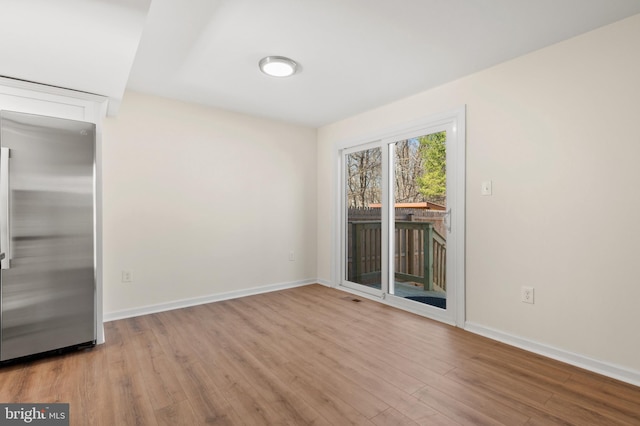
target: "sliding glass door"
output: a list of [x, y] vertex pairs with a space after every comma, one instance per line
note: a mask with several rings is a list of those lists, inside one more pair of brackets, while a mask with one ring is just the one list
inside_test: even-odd
[[390, 266], [392, 270], [388, 293], [392, 295], [446, 310], [446, 251], [448, 230], [445, 221], [448, 216], [446, 182], [446, 130], [409, 138], [389, 144], [393, 170], [391, 187], [393, 234], [391, 235], [393, 258]]
[[364, 294], [381, 298], [387, 303], [454, 324], [464, 321], [464, 130], [464, 110], [441, 119], [392, 132], [369, 144], [344, 147], [340, 150], [341, 172], [341, 285]]
[[380, 295], [382, 290], [383, 255], [381, 206], [382, 200], [382, 150], [380, 146], [345, 151], [344, 160], [345, 224], [344, 228], [345, 252], [344, 272], [348, 285], [357, 283], [356, 289], [370, 293]]

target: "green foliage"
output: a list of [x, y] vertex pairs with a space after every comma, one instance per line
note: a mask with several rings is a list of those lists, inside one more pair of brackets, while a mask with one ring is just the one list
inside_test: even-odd
[[418, 178], [419, 187], [419, 191], [427, 200], [435, 202], [441, 202], [445, 200], [446, 196], [446, 132], [443, 131], [419, 137], [421, 155], [422, 155], [424, 167], [424, 174]]

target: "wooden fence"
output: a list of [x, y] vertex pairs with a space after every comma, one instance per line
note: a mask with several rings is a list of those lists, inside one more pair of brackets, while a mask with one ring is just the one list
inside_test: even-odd
[[[439, 210], [433, 210], [413, 208], [395, 208], [394, 220], [403, 221], [431, 222], [438, 233], [444, 236], [446, 233], [444, 222], [445, 211]], [[381, 221], [381, 208], [348, 208], [348, 221], [358, 222], [365, 221]]]
[[[394, 271], [396, 279], [418, 283], [423, 285], [424, 290], [430, 291], [439, 290], [446, 291], [446, 240], [435, 228], [433, 222], [421, 222], [397, 220], [395, 224]], [[372, 284], [380, 281], [382, 265], [381, 246], [381, 220], [348, 221], [348, 280], [363, 284]]]

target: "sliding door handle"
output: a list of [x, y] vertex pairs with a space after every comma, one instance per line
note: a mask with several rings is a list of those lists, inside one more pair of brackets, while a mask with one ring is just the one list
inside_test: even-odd
[[3, 146], [0, 150], [0, 250], [3, 252], [4, 256], [0, 261], [0, 269], [9, 269], [11, 260], [10, 229], [9, 186], [9, 163], [10, 149]]
[[443, 216], [443, 219], [445, 227], [450, 234], [451, 230], [451, 208], [448, 208]]

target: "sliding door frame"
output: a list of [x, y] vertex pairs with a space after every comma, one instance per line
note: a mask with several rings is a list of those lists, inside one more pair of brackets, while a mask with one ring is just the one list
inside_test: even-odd
[[383, 178], [389, 174], [390, 167], [389, 166], [388, 150], [381, 145], [381, 139], [368, 143], [347, 147], [340, 150], [341, 160], [341, 204], [342, 206], [340, 214], [340, 244], [342, 256], [341, 265], [340, 285], [379, 298], [383, 298], [388, 288], [388, 278], [389, 274], [385, 274], [385, 263], [389, 256], [389, 234], [385, 231], [384, 226], [389, 220], [389, 213], [387, 209], [381, 208], [381, 222], [382, 226], [380, 254], [382, 266], [381, 281], [381, 289], [370, 288], [364, 285], [349, 281], [347, 277], [347, 269], [345, 261], [347, 250], [347, 195], [345, 191], [344, 185], [346, 173], [346, 166], [343, 158], [347, 155], [365, 150], [379, 148], [381, 151], [381, 202], [382, 206], [386, 206], [389, 201], [389, 190], [388, 179]]
[[[336, 144], [337, 171], [336, 175], [336, 209], [334, 217], [333, 260], [333, 281], [338, 288], [459, 327], [464, 327], [465, 314], [465, 202], [466, 158], [465, 154], [466, 134], [466, 115], [464, 106], [446, 113], [425, 117], [419, 120], [402, 124], [366, 137]], [[447, 129], [447, 208], [451, 212], [449, 218], [451, 229], [447, 239], [447, 253], [452, 253], [447, 258], [447, 309], [445, 310], [409, 301], [388, 294], [390, 282], [393, 272], [391, 267], [394, 255], [389, 244], [393, 237], [394, 215], [395, 209], [390, 204], [392, 197], [393, 168], [390, 164], [391, 144], [412, 136], [431, 133]], [[381, 281], [381, 290], [371, 289], [348, 281], [346, 275], [346, 212], [345, 171], [344, 158], [346, 154], [377, 147], [381, 148], [382, 162], [382, 209], [381, 213], [382, 239], [381, 255], [383, 260]]]

